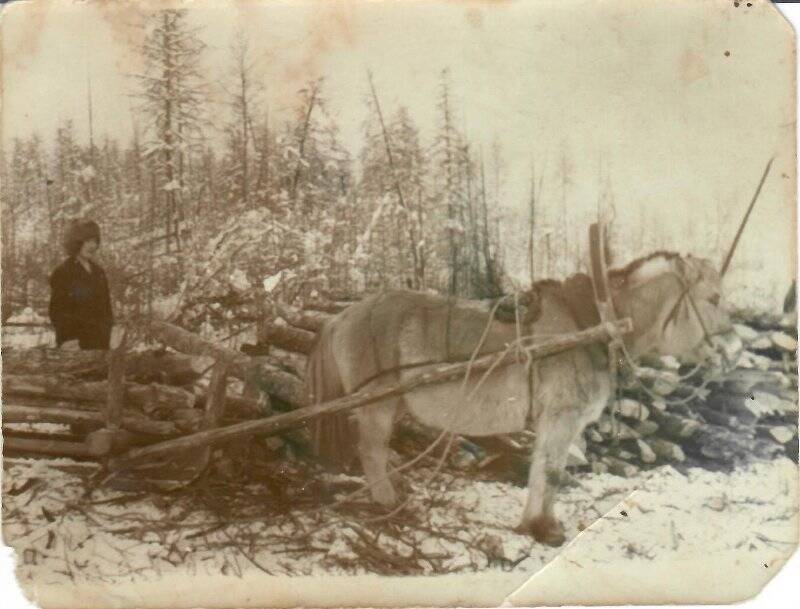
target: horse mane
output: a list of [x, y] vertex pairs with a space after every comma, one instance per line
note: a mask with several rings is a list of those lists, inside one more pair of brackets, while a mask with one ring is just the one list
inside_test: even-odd
[[[587, 273], [578, 272], [562, 280], [548, 279], [537, 280], [533, 283], [532, 290], [541, 293], [550, 293], [557, 297], [568, 310], [581, 328], [591, 327], [600, 321], [595, 303], [591, 277]], [[663, 266], [681, 258], [679, 254], [671, 251], [659, 250], [633, 260], [622, 268], [609, 270], [609, 280], [614, 287], [618, 289], [622, 287], [631, 280], [646, 280], [649, 276], [664, 271]]]
[[[659, 262], [669, 263], [676, 259], [680, 259], [681, 255], [673, 251], [663, 250], [659, 250], [633, 260], [621, 268], [610, 269], [608, 273], [609, 279], [618, 285], [627, 282], [633, 275], [645, 273]], [[580, 272], [569, 276], [562, 280], [548, 278], [535, 281], [531, 287], [535, 290], [560, 289], [568, 282], [583, 281], [587, 278], [591, 279], [587, 273]]]
[[646, 270], [645, 268], [655, 262], [666, 262], [668, 263], [681, 258], [680, 254], [673, 251], [663, 250], [658, 250], [647, 255], [635, 259], [623, 267], [618, 269], [611, 269], [609, 272], [609, 279], [626, 281], [633, 275], [641, 271]]

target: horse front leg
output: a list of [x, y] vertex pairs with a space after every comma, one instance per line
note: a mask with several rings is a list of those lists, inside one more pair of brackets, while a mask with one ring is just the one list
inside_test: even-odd
[[564, 408], [555, 409], [551, 406], [543, 412], [537, 424], [536, 437], [528, 479], [528, 498], [518, 530], [532, 535], [538, 541], [553, 546], [561, 546], [565, 540], [564, 528], [553, 513], [554, 500], [563, 474], [570, 446], [582, 429], [582, 424], [579, 414], [574, 409]]
[[398, 405], [397, 400], [388, 400], [361, 408], [357, 415], [359, 430], [359, 453], [366, 480], [373, 500], [388, 508], [397, 505], [397, 495], [390, 478], [387, 474], [390, 450], [389, 445], [395, 417]]

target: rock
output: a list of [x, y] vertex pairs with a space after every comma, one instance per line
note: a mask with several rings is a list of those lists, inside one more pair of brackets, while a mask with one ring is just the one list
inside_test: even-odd
[[797, 340], [791, 336], [782, 332], [773, 332], [770, 336], [773, 345], [786, 352], [793, 353], [797, 352]]

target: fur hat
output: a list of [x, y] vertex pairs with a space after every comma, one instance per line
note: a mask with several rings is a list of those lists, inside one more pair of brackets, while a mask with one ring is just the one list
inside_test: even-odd
[[95, 240], [100, 244], [100, 229], [96, 222], [89, 220], [73, 220], [68, 227], [65, 236], [64, 244], [68, 255], [73, 256], [79, 252], [84, 242], [91, 240]]

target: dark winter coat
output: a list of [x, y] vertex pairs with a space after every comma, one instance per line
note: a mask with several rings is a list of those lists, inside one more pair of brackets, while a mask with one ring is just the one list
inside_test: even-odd
[[66, 341], [77, 339], [81, 349], [108, 349], [113, 321], [113, 316], [108, 283], [104, 270], [98, 265], [90, 261], [91, 272], [87, 271], [83, 264], [74, 257], [69, 257], [55, 269], [50, 278], [51, 294], [49, 309], [49, 315], [56, 332], [56, 342], [59, 347]]

